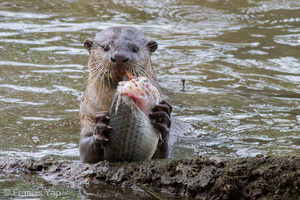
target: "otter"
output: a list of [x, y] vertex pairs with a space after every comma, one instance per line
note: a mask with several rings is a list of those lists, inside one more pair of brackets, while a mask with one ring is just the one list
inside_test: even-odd
[[[79, 146], [81, 161], [85, 163], [95, 163], [104, 159], [103, 145], [108, 141], [108, 136], [109, 132], [113, 127], [108, 126], [109, 118], [109, 111], [119, 81], [128, 80], [126, 74], [129, 73], [136, 77], [143, 76], [148, 77], [152, 84], [159, 88], [159, 86], [154, 69], [152, 65], [150, 55], [158, 49], [158, 44], [154, 41], [147, 38], [139, 29], [128, 26], [118, 26], [105, 29], [97, 34], [94, 39], [85, 39], [84, 46], [89, 53], [89, 59], [88, 63], [89, 73], [86, 85], [80, 104], [80, 109], [79, 114], [81, 126], [80, 141]], [[163, 100], [153, 108], [153, 112], [149, 114], [152, 123], [162, 136], [158, 144], [152, 159], [163, 158], [167, 158], [169, 153], [168, 141], [171, 124], [171, 118], [172, 106], [167, 101]]]

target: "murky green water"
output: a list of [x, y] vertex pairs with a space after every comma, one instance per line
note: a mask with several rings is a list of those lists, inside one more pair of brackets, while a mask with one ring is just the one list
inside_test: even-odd
[[[50, 158], [75, 162], [79, 160], [78, 146], [79, 134], [78, 104], [87, 74], [87, 65], [88, 54], [83, 47], [83, 41], [102, 29], [116, 25], [130, 25], [140, 28], [151, 38], [158, 42], [160, 48], [153, 54], [153, 62], [166, 98], [175, 106], [173, 115], [189, 123], [195, 128], [193, 132], [177, 137], [172, 153], [172, 157], [187, 157], [193, 155], [202, 155], [228, 157], [239, 157], [254, 156], [258, 154], [275, 155], [300, 154], [300, 148], [300, 85], [300, 1], [294, 0], [244, 1], [235, 0], [229, 1], [206, 0], [202, 1], [192, 0], [150, 1], [76, 0], [24, 0], [0, 1], [0, 138], [0, 156], [25, 158], [32, 157], [37, 159]], [[23, 184], [3, 175], [1, 179], [1, 190], [8, 184], [18, 187]], [[86, 193], [65, 189], [79, 198], [89, 198]], [[185, 91], [182, 91], [181, 79], [185, 79], [187, 84]]]

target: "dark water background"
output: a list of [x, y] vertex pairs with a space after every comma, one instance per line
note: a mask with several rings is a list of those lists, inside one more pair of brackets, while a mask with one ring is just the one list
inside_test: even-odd
[[[130, 25], [141, 29], [148, 36], [158, 42], [160, 48], [153, 54], [152, 59], [165, 96], [175, 106], [173, 115], [191, 124], [195, 130], [178, 137], [172, 153], [172, 157], [188, 157], [194, 155], [202, 155], [234, 158], [259, 155], [294, 155], [300, 153], [300, 85], [300, 0], [271, 0], [267, 1], [237, 0], [224, 1], [210, 0], [172, 0], [168, 1], [150, 0], [143, 1], [113, 0], [98, 1], [94, 0], [24, 0], [0, 1], [0, 158], [29, 158], [79, 162], [78, 144], [79, 134], [78, 103], [83, 90], [87, 74], [88, 53], [83, 46], [83, 41], [107, 27], [118, 25]], [[97, 190], [86, 192], [45, 183], [41, 186], [38, 180], [29, 185], [31, 179], [16, 175], [0, 174], [0, 195], [2, 199], [3, 189], [24, 188], [29, 190], [38, 187], [64, 189], [64, 199], [91, 198]], [[116, 188], [111, 189], [104, 186], [97, 192], [104, 195], [103, 199], [112, 199]], [[128, 198], [140, 198], [141, 193], [125, 192], [119, 193]], [[182, 91], [181, 79], [185, 79], [187, 83], [186, 91]], [[36, 199], [50, 199], [54, 197], [45, 195]], [[3, 198], [13, 198], [17, 199], [22, 197], [3, 196]]]

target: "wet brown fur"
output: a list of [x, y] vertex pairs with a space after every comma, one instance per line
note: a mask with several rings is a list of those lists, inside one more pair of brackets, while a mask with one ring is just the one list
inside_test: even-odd
[[[96, 123], [95, 122], [95, 117], [98, 112], [103, 111], [108, 111], [112, 103], [118, 82], [126, 80], [126, 76], [120, 76], [114, 71], [119, 68], [124, 70], [135, 76], [146, 76], [155, 86], [159, 87], [154, 70], [151, 63], [150, 54], [156, 50], [157, 46], [156, 42], [148, 40], [140, 30], [132, 27], [123, 27], [113, 27], [106, 29], [98, 34], [94, 39], [87, 39], [84, 44], [90, 55], [88, 64], [89, 72], [85, 90], [80, 105], [80, 109], [79, 113], [81, 126], [81, 132], [80, 137], [81, 143], [87, 143], [92, 146], [97, 144], [93, 144], [92, 141], [88, 141], [89, 137], [93, 136]], [[101, 160], [102, 154], [98, 155], [101, 150], [100, 147], [87, 148], [87, 145], [80, 144], [80, 148], [81, 156], [85, 156], [90, 154], [94, 157], [87, 162], [97, 162]], [[129, 56], [129, 61], [122, 65], [118, 65], [112, 62], [110, 58], [117, 54], [125, 54]], [[131, 52], [134, 47], [138, 47], [139, 52]], [[109, 46], [109, 51], [105, 51], [107, 46]]]

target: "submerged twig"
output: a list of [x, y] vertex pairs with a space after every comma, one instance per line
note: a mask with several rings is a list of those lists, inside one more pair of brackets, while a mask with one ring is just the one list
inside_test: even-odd
[[182, 86], [183, 90], [182, 88], [183, 92], [185, 90], [185, 86], [186, 80], [185, 79], [181, 79], [182, 83]]
[[158, 193], [146, 186], [142, 184], [138, 184], [139, 187], [152, 196], [158, 200], [166, 200], [166, 198], [162, 196], [162, 195]]

